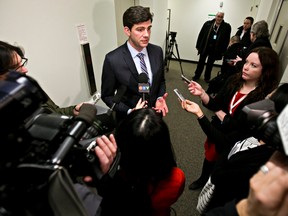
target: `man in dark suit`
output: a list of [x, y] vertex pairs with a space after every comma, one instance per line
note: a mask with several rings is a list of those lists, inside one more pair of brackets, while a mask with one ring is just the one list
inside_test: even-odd
[[230, 40], [231, 28], [230, 24], [224, 21], [224, 12], [218, 12], [213, 20], [206, 21], [203, 25], [198, 36], [196, 44], [196, 49], [198, 50], [198, 54], [200, 55], [199, 59], [193, 80], [195, 81], [199, 79], [203, 71], [205, 64], [206, 58], [208, 57], [207, 63], [204, 75], [204, 81], [209, 82], [211, 77], [211, 73], [215, 60], [221, 60], [228, 46]]
[[239, 27], [235, 35], [238, 35], [240, 37], [240, 41], [243, 45], [244, 49], [249, 47], [250, 46], [252, 42], [250, 38], [250, 34], [251, 28], [253, 24], [254, 20], [253, 17], [249, 17], [251, 16], [247, 17], [246, 17], [242, 26]]
[[[164, 117], [168, 111], [166, 100], [167, 95], [164, 74], [163, 52], [160, 47], [149, 43], [152, 24], [152, 15], [148, 9], [141, 6], [132, 6], [125, 11], [123, 15], [123, 21], [124, 31], [128, 38], [127, 42], [121, 46], [110, 52], [106, 55], [103, 66], [102, 75], [101, 98], [109, 108], [113, 106], [113, 99], [116, 91], [126, 85], [126, 90], [124, 95], [121, 99], [120, 103], [115, 106], [116, 115], [118, 122], [133, 110], [137, 103], [143, 96], [143, 94], [148, 106], [153, 107], [157, 112], [161, 112]], [[138, 86], [139, 82], [139, 74], [145, 73], [149, 84], [150, 85], [148, 94], [139, 92]], [[139, 53], [143, 53], [144, 57], [144, 62], [141, 66], [141, 60], [138, 56]]]

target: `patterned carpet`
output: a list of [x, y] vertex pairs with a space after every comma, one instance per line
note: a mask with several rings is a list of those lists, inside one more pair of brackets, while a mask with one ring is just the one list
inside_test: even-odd
[[[173, 90], [176, 88], [182, 93], [184, 97], [200, 104], [199, 98], [191, 95], [188, 90], [187, 85], [181, 79], [181, 73], [180, 62], [171, 59], [169, 66], [169, 70], [165, 73], [167, 90], [169, 95], [167, 101], [169, 112], [165, 119], [170, 130], [170, 134], [177, 159], [178, 165], [184, 172], [186, 176], [186, 185], [183, 194], [173, 206], [173, 208], [176, 212], [177, 216], [198, 216], [199, 214], [196, 209], [197, 201], [200, 190], [192, 191], [188, 189], [188, 185], [198, 178], [201, 171], [204, 154], [204, 141], [206, 137], [202, 131], [195, 116], [194, 115], [183, 110]], [[186, 62], [182, 62], [182, 68], [184, 73], [187, 78], [192, 79], [196, 66], [196, 64]], [[204, 81], [203, 74], [199, 81], [203, 88], [207, 90], [207, 85]], [[214, 77], [219, 70], [219, 67], [213, 67], [212, 78]], [[204, 108], [203, 109], [207, 116], [211, 116], [211, 112]], [[171, 212], [171, 216], [176, 215]]]

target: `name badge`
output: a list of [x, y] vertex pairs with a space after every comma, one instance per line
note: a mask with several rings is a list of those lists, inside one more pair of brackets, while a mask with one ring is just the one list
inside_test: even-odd
[[213, 39], [216, 40], [217, 36], [218, 35], [213, 35]]

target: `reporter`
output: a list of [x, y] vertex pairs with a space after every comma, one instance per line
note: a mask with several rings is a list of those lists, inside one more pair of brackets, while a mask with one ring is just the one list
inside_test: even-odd
[[125, 215], [166, 216], [170, 215], [170, 206], [176, 201], [183, 191], [185, 180], [185, 176], [182, 170], [177, 167], [172, 144], [171, 143], [169, 131], [167, 126], [163, 119], [162, 115], [151, 108], [139, 109], [132, 112], [116, 127], [115, 134], [115, 138], [121, 153], [120, 167], [111, 183], [105, 188], [100, 188], [99, 193], [103, 198], [102, 207], [102, 211], [103, 215]]
[[[204, 106], [216, 114], [212, 118], [212, 122], [215, 127], [225, 133], [235, 132], [233, 139], [235, 139], [233, 143], [240, 140], [245, 136], [239, 123], [241, 120], [239, 114], [242, 108], [246, 105], [263, 99], [277, 87], [279, 70], [279, 58], [277, 53], [271, 49], [266, 47], [259, 47], [252, 50], [247, 57], [241, 73], [235, 74], [229, 77], [225, 84], [218, 94], [213, 98], [207, 94], [200, 84], [192, 80], [188, 85], [188, 89], [191, 94], [195, 96], [199, 96]], [[207, 138], [204, 145], [205, 151], [205, 158], [203, 164], [201, 176], [188, 187], [192, 190], [203, 187], [219, 156], [215, 140], [213, 140], [213, 137], [206, 134]]]

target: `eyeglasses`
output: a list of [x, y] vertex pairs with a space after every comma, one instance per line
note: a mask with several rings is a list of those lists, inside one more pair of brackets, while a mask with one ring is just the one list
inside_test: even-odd
[[23, 58], [22, 56], [20, 65], [16, 68], [14, 69], [17, 70], [20, 68], [25, 67], [23, 66], [27, 65], [28, 61], [28, 59], [24, 57]]

